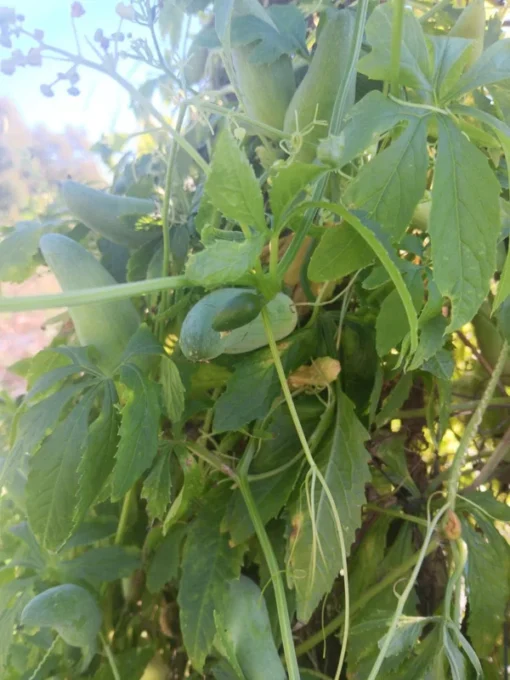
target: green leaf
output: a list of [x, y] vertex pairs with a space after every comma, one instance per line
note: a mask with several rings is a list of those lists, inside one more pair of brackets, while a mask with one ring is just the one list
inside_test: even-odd
[[58, 386], [69, 377], [83, 371], [82, 368], [74, 364], [58, 367], [44, 374], [37, 380], [32, 388], [25, 396], [25, 401], [27, 402], [31, 401], [37, 397], [39, 398], [50, 391], [56, 391], [52, 389]]
[[267, 21], [252, 14], [244, 14], [246, 15], [234, 17], [231, 23], [231, 39], [233, 47], [247, 46], [251, 44], [250, 59], [251, 62], [259, 64], [266, 64], [274, 62], [288, 51], [289, 45], [280, 32]]
[[420, 492], [410, 474], [407, 463], [405, 451], [405, 439], [399, 435], [385, 439], [381, 442], [377, 449], [377, 457], [383, 461], [385, 468], [386, 474], [394, 486], [399, 488], [403, 487], [409, 492], [411, 496], [420, 497]]
[[203, 508], [189, 529], [184, 550], [182, 565], [182, 574], [178, 597], [181, 627], [184, 643], [190, 659], [197, 670], [202, 671], [206, 657], [211, 650], [215, 634], [214, 610], [223, 608], [228, 593], [229, 581], [239, 576], [243, 552], [240, 548], [234, 549], [229, 546], [228, 537], [219, 532], [228, 497], [223, 486], [210, 492], [205, 499]]
[[76, 396], [83, 388], [81, 385], [73, 385], [62, 389], [31, 407], [27, 410], [22, 412], [17, 423], [16, 432], [16, 438], [12, 447], [2, 468], [0, 476], [0, 484], [7, 484], [16, 470], [25, 454], [31, 454], [35, 452], [43, 439], [47, 435], [54, 429], [60, 417], [62, 411], [72, 398]]
[[13, 642], [15, 627], [19, 620], [22, 611], [30, 599], [33, 583], [33, 579], [21, 579], [19, 578], [4, 584], [0, 588], [0, 671], [5, 671], [10, 649]]
[[118, 523], [117, 517], [111, 517], [99, 518], [99, 517], [90, 521], [81, 523], [79, 526], [62, 548], [60, 552], [63, 553], [78, 547], [84, 547], [115, 535]]
[[77, 517], [82, 518], [101, 492], [109, 479], [115, 463], [115, 453], [117, 449], [119, 422], [115, 406], [117, 395], [113, 381], [107, 381], [104, 386], [103, 400], [100, 414], [90, 427], [88, 434], [88, 443], [78, 467], [79, 483], [79, 489], [77, 511]]
[[498, 82], [510, 78], [510, 39], [504, 39], [494, 43], [484, 51], [482, 55], [473, 65], [458, 81], [455, 88], [451, 91], [449, 96], [453, 99], [476, 88]]
[[83, 454], [87, 447], [89, 414], [97, 394], [97, 390], [90, 390], [81, 399], [66, 418], [61, 422], [43, 444], [38, 452], [31, 458], [26, 490], [27, 498], [26, 502], [28, 517], [31, 529], [43, 547], [55, 551], [68, 539], [76, 523], [76, 513], [78, 505], [79, 477], [79, 465]]
[[[296, 482], [303, 460], [296, 457], [301, 448], [294, 424], [287, 410], [280, 407], [265, 432], [267, 439], [263, 441], [250, 469], [250, 475], [263, 475], [283, 467], [280, 473], [250, 481], [250, 489], [264, 524], [276, 517], [286, 502]], [[232, 497], [221, 528], [230, 533], [233, 546], [246, 542], [255, 531], [241, 493], [237, 489]], [[301, 407], [298, 400], [296, 406], [306, 437], [312, 433], [320, 413], [316, 408]]]
[[185, 525], [175, 525], [169, 531], [157, 548], [150, 562], [147, 572], [146, 584], [150, 593], [156, 594], [163, 588], [165, 584], [176, 580], [178, 576], [181, 559], [181, 547], [187, 530]]
[[285, 680], [286, 674], [272, 635], [270, 622], [266, 605], [263, 594], [258, 586], [248, 577], [241, 575], [239, 579], [233, 580], [229, 584], [226, 597], [222, 607], [218, 609], [217, 625], [219, 633], [224, 633], [231, 644], [231, 649], [242, 672], [243, 676], [247, 680], [259, 680], [263, 677], [273, 680]]
[[454, 642], [446, 625], [443, 624], [443, 648], [449, 663], [453, 680], [467, 680], [465, 658], [455, 642]]
[[177, 496], [173, 502], [165, 518], [163, 525], [163, 533], [166, 534], [172, 526], [182, 518], [188, 510], [192, 502], [200, 498], [204, 494], [205, 478], [204, 469], [188, 451], [185, 447], [177, 444], [175, 447], [175, 453], [179, 461], [183, 472], [184, 478], [181, 488]]
[[[399, 345], [409, 331], [409, 325], [401, 298], [395, 289], [385, 298], [381, 306], [376, 322], [376, 346], [379, 356], [384, 356], [393, 348]], [[418, 266], [411, 269], [404, 274], [404, 279], [413, 301], [415, 309], [420, 309], [423, 299], [424, 291], [421, 270]]]
[[89, 592], [83, 588], [73, 584], [66, 584], [51, 588], [41, 593], [31, 600], [24, 609], [22, 613], [21, 621], [24, 626], [43, 628], [50, 627], [57, 631], [66, 643], [72, 646], [87, 648], [95, 648], [95, 641], [100, 629], [102, 618], [101, 612], [95, 600]]
[[384, 96], [380, 91], [375, 90], [370, 92], [349, 111], [345, 126], [339, 136], [330, 136], [321, 142], [319, 148], [319, 158], [340, 168], [349, 163], [371, 146], [377, 143], [380, 135], [390, 130], [403, 121], [407, 121], [411, 127], [416, 127], [424, 119], [431, 115], [428, 109], [406, 107]]
[[141, 566], [139, 551], [133, 548], [127, 548], [115, 545], [90, 549], [71, 560], [61, 562], [59, 568], [67, 581], [83, 580], [89, 583], [97, 589], [104, 582], [110, 582], [130, 576], [133, 572]]
[[328, 210], [342, 218], [352, 226], [373, 251], [395, 285], [402, 301], [409, 324], [410, 332], [411, 349], [414, 353], [417, 346], [418, 322], [413, 300], [399, 270], [400, 262], [385, 241], [384, 234], [379, 234], [378, 225], [369, 219], [362, 213], [357, 214], [347, 210], [340, 204], [312, 201], [302, 204], [302, 208], [313, 207]]
[[[387, 633], [395, 607], [395, 593], [402, 579], [390, 584], [353, 615], [351, 634], [349, 641], [348, 658], [349, 666], [354, 680], [363, 680], [367, 678], [378, 654], [380, 641]], [[409, 523], [402, 525], [396, 536], [389, 522], [379, 520], [380, 526], [372, 538], [373, 546], [372, 550], [366, 550], [362, 542], [352, 559], [353, 563], [351, 569], [354, 591], [362, 596], [366, 588], [386, 577], [395, 567], [399, 566], [415, 552], [413, 528]], [[401, 680], [400, 664], [410, 656], [408, 651], [399, 653], [395, 649], [395, 655], [386, 658], [380, 672], [377, 677], [386, 680], [393, 678]], [[416, 613], [417, 597], [413, 591], [408, 599], [403, 614], [414, 617]], [[376, 564], [368, 564], [365, 559], [373, 556]], [[423, 675], [415, 675], [407, 680], [423, 679]], [[367, 575], [359, 574], [360, 570], [367, 571]], [[397, 674], [392, 676], [391, 670]]]
[[510, 570], [510, 548], [504, 539], [490, 522], [478, 512], [475, 517], [482, 532], [477, 531], [466, 521], [462, 521], [462, 537], [468, 547], [468, 564], [466, 578], [466, 585], [468, 593], [469, 611], [467, 632], [477, 654], [481, 658], [490, 656], [501, 632], [505, 614], [506, 604], [510, 596], [510, 583], [508, 577]]
[[[34, 259], [39, 247], [39, 241], [44, 232], [48, 230], [48, 225], [37, 221], [22, 221], [10, 230], [0, 243], [0, 281], [9, 281], [17, 283], [21, 283], [33, 273], [36, 266]], [[49, 227], [55, 227], [52, 223]]]
[[273, 216], [273, 229], [277, 230], [281, 223], [286, 213], [291, 207], [294, 201], [307, 186], [325, 172], [325, 169], [319, 166], [295, 161], [289, 165], [283, 165], [278, 169], [277, 173], [272, 179], [269, 193]]
[[463, 495], [458, 497], [458, 506], [469, 513], [476, 511], [477, 516], [480, 513], [484, 517], [494, 520], [498, 520], [502, 522], [510, 522], [510, 506], [494, 497], [493, 493], [490, 491], [483, 492], [479, 491], [472, 491], [461, 494]]
[[[222, 432], [240, 429], [252, 420], [265, 417], [269, 412], [274, 399], [280, 394], [281, 389], [271, 353], [267, 347], [258, 351], [251, 353], [237, 363], [234, 374], [229, 379], [226, 390], [216, 402], [213, 425], [214, 432]], [[280, 343], [281, 358], [286, 372], [294, 370], [300, 365], [306, 362], [312, 354], [316, 346], [316, 334], [314, 329], [290, 336]]]
[[450, 297], [452, 304], [452, 317], [446, 332], [451, 332], [470, 321], [486, 296], [496, 263], [496, 244], [500, 229], [499, 184], [483, 153], [470, 143], [450, 119], [438, 117], [439, 135], [439, 146], [432, 195], [432, 205], [429, 227], [432, 244], [432, 257], [434, 268], [434, 279], [442, 295]]
[[117, 500], [121, 498], [150, 466], [157, 453], [160, 410], [158, 386], [143, 374], [138, 367], [133, 364], [124, 364], [121, 373], [121, 379], [125, 388], [125, 404], [121, 413], [122, 418], [119, 432], [120, 438], [112, 479], [112, 499]]
[[494, 301], [492, 309], [493, 314], [508, 297], [510, 293], [510, 256], [508, 253], [507, 255], [504, 266], [498, 286], [497, 292]]
[[[399, 84], [430, 92], [431, 62], [426, 40], [421, 25], [411, 9], [406, 8], [404, 15], [400, 65]], [[381, 80], [391, 80], [392, 53], [391, 55], [392, 38], [393, 6], [385, 4], [376, 7], [370, 16], [366, 26], [366, 32], [372, 51], [358, 62], [358, 70], [372, 79]]]
[[218, 139], [205, 189], [211, 203], [229, 219], [245, 225], [254, 227], [262, 233], [266, 232], [263, 197], [257, 179], [251, 166], [232, 135], [228, 130], [224, 130]]
[[172, 484], [171, 480], [170, 461], [171, 447], [164, 447], [154, 465], [144, 482], [141, 495], [147, 502], [147, 512], [152, 521], [162, 518], [171, 499], [171, 490]]
[[400, 409], [409, 395], [413, 382], [414, 377], [412, 373], [408, 372], [402, 376], [385, 401], [375, 420], [377, 428], [381, 427], [393, 417], [396, 411]]
[[327, 230], [321, 239], [311, 258], [308, 270], [308, 275], [311, 280], [319, 282], [334, 280], [342, 278], [371, 264], [375, 261], [375, 254], [362, 237], [346, 222], [341, 225]]
[[[288, 547], [287, 575], [296, 591], [298, 620], [305, 622], [309, 620], [323, 596], [330, 591], [333, 583], [340, 571], [342, 564], [339, 540], [333, 515], [327, 497], [321, 485], [317, 482], [314, 494], [315, 527], [319, 543], [317, 547], [315, 569], [314, 562], [312, 523], [304, 490], [301, 491], [301, 497], [291, 512], [291, 523], [293, 528]], [[339, 389], [335, 423], [320, 445], [314, 457], [336, 502], [336, 509], [341, 520], [345, 544], [348, 551], [361, 522], [361, 508], [365, 500], [365, 484], [371, 479], [368, 465], [370, 457], [364, 445], [369, 435], [356, 417], [352, 403]]]
[[410, 371], [418, 369], [424, 363], [431, 358], [442, 348], [445, 341], [444, 335], [448, 323], [446, 318], [440, 314], [425, 321], [421, 328], [418, 348], [415, 354], [407, 368]]
[[155, 337], [146, 324], [142, 324], [130, 339], [121, 358], [121, 363], [127, 363], [132, 359], [136, 357], [147, 356], [156, 356], [165, 353], [162, 346]]
[[441, 380], [451, 381], [455, 365], [451, 352], [441, 349], [432, 357], [423, 363], [421, 367], [422, 370], [429, 372]]
[[[408, 617], [404, 616], [399, 619], [398, 624], [387, 651], [387, 656], [391, 657], [404, 652], [408, 654], [414, 647], [423, 632], [424, 627], [429, 623], [430, 619], [427, 617]], [[385, 641], [386, 635], [378, 641], [381, 649]]]
[[464, 70], [473, 48], [473, 41], [469, 39], [457, 37], [428, 35], [428, 39], [432, 45], [434, 52], [434, 79], [433, 77], [434, 90], [439, 102], [448, 101], [449, 97], [449, 91], [456, 86]]
[[191, 255], [185, 268], [185, 276], [191, 284], [208, 288], [219, 287], [228, 284], [236, 283], [241, 277], [253, 269], [258, 259], [265, 240], [261, 236], [248, 239], [240, 243], [232, 241], [218, 240], [201, 252]]
[[362, 167], [355, 180], [348, 187], [345, 200], [366, 211], [371, 218], [380, 223], [384, 231], [390, 235], [394, 240], [399, 241], [411, 220], [413, 213], [425, 190], [428, 170], [427, 135], [428, 118], [423, 117], [410, 120], [405, 130], [381, 153], [377, 154], [373, 160]]
[[178, 369], [175, 363], [168, 357], [163, 357], [161, 363], [161, 372], [160, 381], [162, 386], [163, 402], [166, 413], [169, 419], [173, 422], [179, 422], [183, 414], [185, 402], [185, 389]]

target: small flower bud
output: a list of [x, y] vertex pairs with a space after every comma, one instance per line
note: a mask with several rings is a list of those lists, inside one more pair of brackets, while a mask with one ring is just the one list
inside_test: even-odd
[[28, 63], [26, 57], [20, 49], [16, 49], [11, 53], [11, 57], [14, 62], [16, 66], [24, 66]]
[[16, 66], [13, 60], [9, 59], [5, 60], [0, 61], [0, 72], [5, 75], [11, 75], [15, 74]]
[[31, 66], [42, 66], [42, 61], [41, 52], [39, 48], [31, 48], [28, 53], [26, 59], [26, 63]]
[[136, 17], [136, 13], [134, 7], [133, 7], [122, 2], [119, 2], [116, 6], [116, 12], [118, 16], [129, 21], [134, 21]]
[[68, 91], [68, 94], [75, 97], [75, 96], [79, 96], [80, 92], [81, 91], [77, 88], [73, 86], [69, 88], [68, 87], [67, 93]]
[[43, 84], [40, 86], [40, 90], [44, 97], [50, 97], [48, 98], [54, 97], [54, 93], [51, 87], [52, 86], [50, 86], [46, 84]]
[[15, 22], [17, 17], [14, 9], [6, 7], [0, 7], [0, 23], [4, 23], [6, 24]]
[[33, 33], [35, 40], [40, 41], [42, 41], [44, 38], [44, 31], [40, 29], [35, 29]]
[[103, 30], [99, 28], [95, 31], [93, 38], [95, 42], [100, 42], [104, 36]]
[[7, 35], [1, 35], [0, 38], [0, 44], [1, 46], [9, 49], [12, 48], [12, 42], [9, 36]]
[[85, 14], [85, 11], [81, 3], [77, 1], [76, 1], [72, 3], [71, 8], [71, 17], [74, 18], [79, 18]]
[[120, 42], [124, 41], [125, 37], [124, 33], [120, 32], [117, 32], [112, 35], [112, 39], [118, 42]]
[[72, 86], [79, 82], [80, 78], [79, 74], [76, 72], [72, 72], [68, 77], [68, 79]]
[[100, 41], [100, 45], [105, 51], [108, 50], [109, 44], [110, 43], [109, 39], [104, 36], [103, 36]]

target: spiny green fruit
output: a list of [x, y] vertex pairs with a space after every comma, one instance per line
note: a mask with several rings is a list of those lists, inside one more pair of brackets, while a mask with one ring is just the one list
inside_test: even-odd
[[137, 248], [160, 234], [154, 229], [149, 231], [137, 230], [135, 226], [138, 219], [154, 212], [156, 206], [152, 200], [125, 196], [112, 195], [73, 181], [67, 180], [60, 185], [61, 195], [70, 213], [94, 232], [115, 243], [132, 248]]
[[[138, 328], [140, 321], [138, 313], [130, 300], [119, 300], [110, 302], [96, 303], [71, 307], [69, 313], [72, 319], [79, 342], [83, 345], [93, 345], [99, 353], [98, 365], [107, 373], [115, 368], [129, 340]], [[45, 259], [64, 292], [114, 285], [117, 283], [107, 270], [101, 265], [89, 251], [68, 237], [57, 234], [49, 234], [41, 237], [40, 248]]]
[[[348, 65], [348, 59], [354, 26], [354, 18], [348, 10], [340, 10], [326, 14], [326, 23], [319, 34], [317, 47], [308, 71], [295, 93], [285, 114], [284, 131], [290, 135], [298, 130], [302, 131], [314, 121], [325, 121], [326, 125], [314, 125], [312, 130], [303, 139], [303, 145], [296, 157], [305, 162], [312, 162], [316, 155], [316, 147], [319, 140], [328, 136], [334, 105]], [[351, 104], [354, 96], [354, 90], [351, 99]]]
[[485, 11], [484, 0], [473, 0], [463, 11], [455, 24], [450, 31], [449, 36], [470, 39], [474, 41], [471, 53], [466, 65], [467, 68], [472, 65], [482, 54], [484, 45], [485, 25], [486, 20]]

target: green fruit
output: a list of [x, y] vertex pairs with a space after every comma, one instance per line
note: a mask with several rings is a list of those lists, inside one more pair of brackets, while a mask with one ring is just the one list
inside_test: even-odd
[[255, 319], [261, 311], [263, 304], [263, 298], [259, 295], [249, 292], [243, 292], [231, 299], [225, 307], [217, 313], [212, 323], [213, 330], [220, 332], [231, 331], [242, 326], [247, 324]]
[[253, 581], [242, 574], [239, 579], [230, 582], [227, 596], [223, 608], [219, 612], [218, 622], [224, 629], [217, 634], [215, 644], [219, 651], [228, 657], [223, 646], [222, 640], [227, 640], [243, 674], [245, 680], [285, 680], [286, 674], [278, 653], [272, 634], [271, 626], [265, 601], [260, 589]]
[[[291, 60], [287, 54], [282, 55], [272, 62], [266, 63], [256, 63], [252, 61], [253, 51], [256, 46], [253, 42], [242, 46], [230, 45], [230, 50], [237, 88], [241, 103], [246, 112], [253, 120], [281, 130], [283, 126], [285, 113], [295, 91], [295, 78]], [[234, 0], [232, 19], [237, 20], [244, 17], [265, 23], [273, 30], [279, 31], [270, 16], [257, 0]], [[224, 36], [220, 36], [224, 48], [228, 47]]]
[[450, 31], [449, 35], [452, 37], [464, 38], [473, 40], [473, 45], [471, 53], [465, 67], [471, 66], [481, 56], [484, 46], [485, 24], [486, 20], [485, 11], [484, 0], [473, 0], [463, 11], [455, 24]]
[[61, 184], [61, 194], [66, 205], [72, 215], [85, 224], [88, 228], [112, 242], [132, 248], [136, 248], [153, 239], [160, 234], [158, 230], [142, 231], [136, 230], [135, 225], [139, 218], [154, 213], [155, 205], [152, 200], [123, 196], [118, 196], [99, 191], [73, 181], [67, 180]]
[[[138, 328], [140, 321], [137, 311], [130, 300], [120, 300], [112, 302], [91, 304], [73, 307], [69, 310], [79, 341], [82, 345], [92, 345], [98, 350], [99, 356], [98, 364], [104, 371], [109, 372], [116, 366], [130, 338]], [[96, 260], [92, 254], [76, 242], [66, 236], [55, 234], [49, 234], [41, 237], [40, 248], [45, 259], [64, 292], [83, 289], [115, 285], [116, 282], [106, 269]]]
[[325, 121], [326, 125], [314, 125], [310, 132], [303, 137], [303, 145], [296, 157], [305, 162], [312, 162], [316, 155], [316, 147], [319, 140], [328, 136], [331, 119], [338, 92], [345, 74], [354, 27], [354, 18], [348, 10], [341, 10], [327, 15], [326, 23], [319, 35], [317, 47], [310, 66], [305, 76], [294, 95], [285, 114], [284, 131], [291, 135], [297, 130], [302, 131], [315, 121]]
[[[255, 294], [252, 289], [226, 288], [214, 291], [200, 300], [188, 313], [181, 329], [180, 344], [183, 354], [192, 361], [210, 360], [223, 353], [234, 354], [249, 352], [268, 344], [261, 314], [249, 323], [229, 332], [221, 333], [213, 329], [213, 323], [218, 314], [242, 293]], [[283, 293], [278, 293], [266, 306], [273, 332], [277, 341], [282, 339], [293, 331], [297, 323], [297, 314], [293, 301]]]
[[241, 102], [247, 114], [256, 121], [281, 130], [284, 124], [285, 114], [295, 91], [295, 79], [291, 61], [289, 55], [282, 55], [273, 63], [257, 64], [250, 62], [250, 54], [253, 48], [247, 47], [232, 49], [232, 56]]

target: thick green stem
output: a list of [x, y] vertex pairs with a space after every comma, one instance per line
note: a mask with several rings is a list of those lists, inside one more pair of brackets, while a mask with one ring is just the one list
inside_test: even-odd
[[9, 312], [16, 312], [65, 307], [73, 307], [82, 305], [114, 301], [165, 290], [189, 287], [189, 282], [182, 276], [167, 277], [94, 288], [90, 288], [58, 294], [0, 298], [0, 313]]
[[100, 638], [102, 642], [103, 646], [114, 680], [121, 680], [120, 673], [117, 666], [115, 658], [109, 645], [104, 636], [100, 634]]
[[[371, 600], [388, 587], [394, 584], [398, 581], [417, 563], [420, 558], [420, 553], [417, 552], [410, 557], [384, 577], [383, 579], [370, 588], [357, 600], [352, 605], [351, 610], [352, 616], [362, 609]], [[344, 622], [344, 613], [343, 611], [320, 630], [295, 648], [298, 657], [307, 653], [312, 649], [323, 642], [328, 636], [334, 633], [341, 628]], [[437, 550], [439, 543], [436, 541], [432, 541], [426, 551], [426, 556]]]
[[252, 522], [270, 573], [275, 595], [279, 623], [289, 680], [300, 680], [300, 675], [293, 640], [290, 619], [284, 587], [279, 565], [256, 504], [249, 485], [245, 475], [239, 475], [238, 484]]
[[392, 30], [391, 53], [391, 66], [390, 64], [391, 74], [390, 83], [392, 95], [396, 97], [399, 93], [400, 64], [401, 56], [401, 51], [404, 17], [404, 0], [394, 0], [393, 7], [393, 21]]
[[503, 371], [508, 353], [508, 343], [504, 341], [498, 360], [482, 397], [478, 403], [477, 407], [465, 429], [454, 457], [450, 471], [448, 487], [447, 502], [452, 511], [455, 509], [455, 505], [458, 488], [465, 456], [467, 449], [476, 433], [496, 388], [500, 377]]

